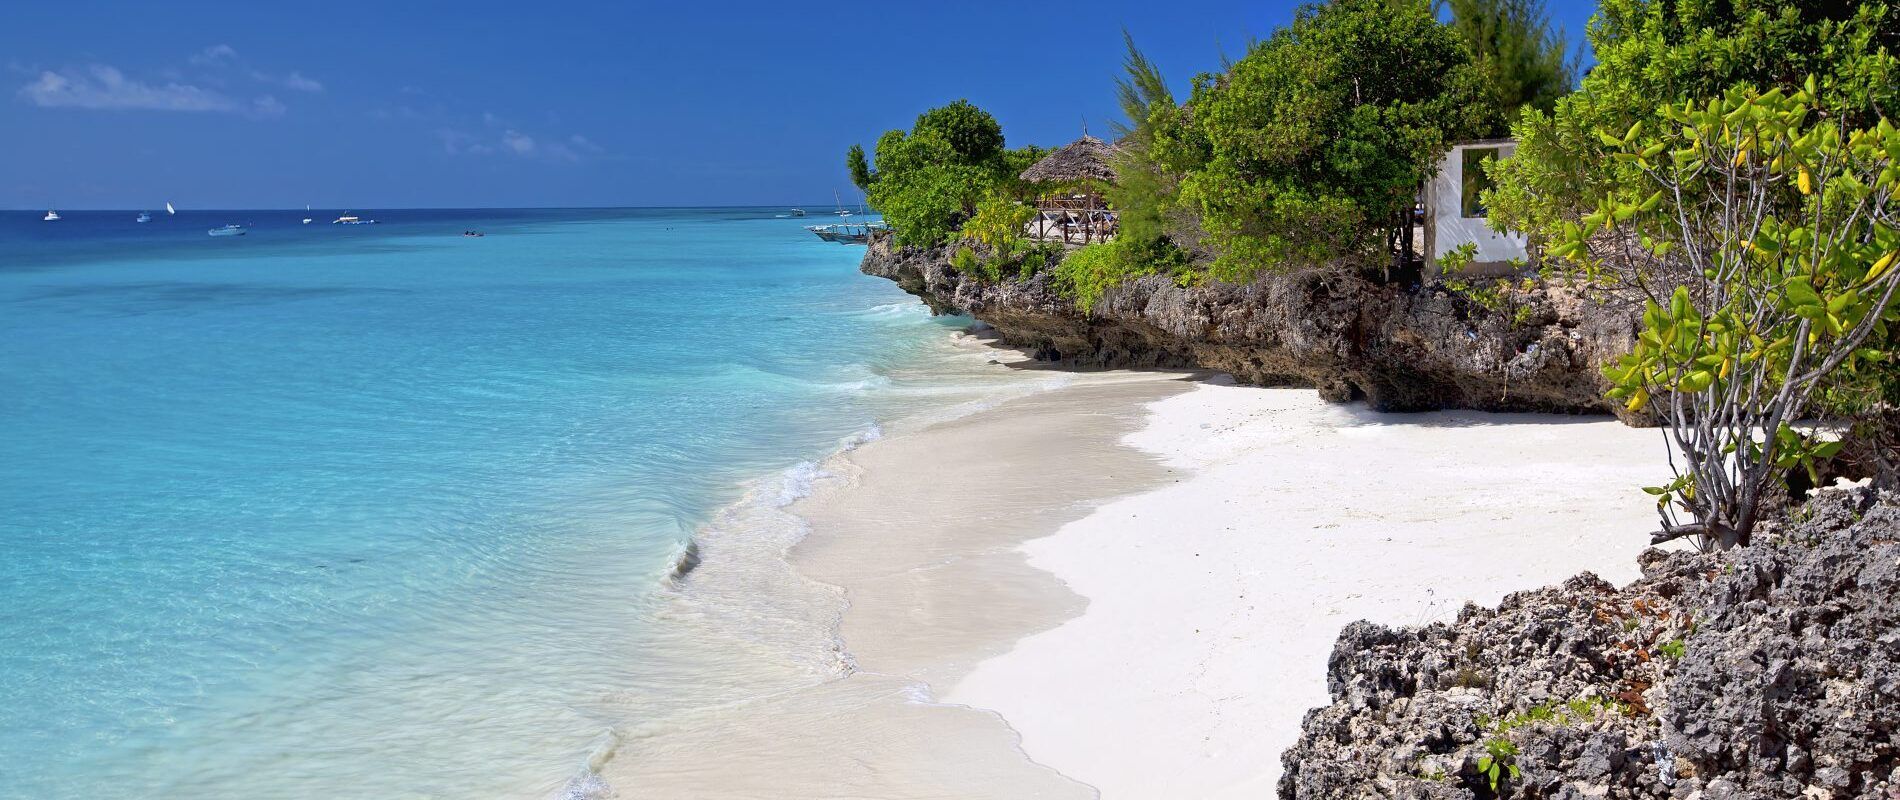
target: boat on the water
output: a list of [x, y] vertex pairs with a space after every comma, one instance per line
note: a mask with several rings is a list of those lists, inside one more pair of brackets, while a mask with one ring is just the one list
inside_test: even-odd
[[235, 224], [228, 224], [221, 227], [212, 229], [208, 231], [209, 235], [214, 237], [237, 236], [247, 235], [247, 231], [243, 226]]
[[168, 201], [165, 205], [168, 215], [175, 215], [176, 213], [175, 209], [172, 204]]
[[152, 220], [151, 214], [148, 212], [140, 211], [136, 219], [136, 222], [141, 223], [146, 223]]
[[55, 210], [48, 210], [43, 218], [43, 221], [57, 221], [61, 218]]
[[884, 222], [842, 222], [828, 225], [807, 226], [806, 229], [825, 241], [842, 244], [868, 244], [869, 239], [873, 233], [889, 229]]
[[332, 224], [375, 224], [377, 220], [365, 220], [347, 211], [345, 214], [334, 220]]
[[790, 217], [804, 217], [808, 214], [803, 208], [792, 208], [790, 211]]

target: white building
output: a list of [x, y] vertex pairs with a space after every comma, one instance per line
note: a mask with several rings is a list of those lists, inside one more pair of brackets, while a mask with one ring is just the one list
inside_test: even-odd
[[1501, 233], [1492, 229], [1479, 195], [1492, 185], [1480, 166], [1485, 160], [1510, 158], [1517, 144], [1513, 138], [1462, 143], [1455, 145], [1441, 159], [1435, 177], [1427, 184], [1423, 195], [1426, 267], [1427, 274], [1435, 272], [1438, 258], [1468, 243], [1476, 245], [1477, 253], [1465, 274], [1504, 274], [1512, 271], [1514, 260], [1520, 263], [1528, 262], [1526, 238], [1519, 233]]

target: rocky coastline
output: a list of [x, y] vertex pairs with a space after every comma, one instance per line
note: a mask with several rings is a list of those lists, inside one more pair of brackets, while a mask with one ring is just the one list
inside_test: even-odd
[[1641, 559], [1644, 577], [1619, 590], [1586, 573], [1557, 586], [1509, 595], [1496, 610], [1467, 606], [1454, 622], [1398, 630], [1360, 621], [1343, 630], [1328, 665], [1330, 705], [1308, 712], [1299, 741], [1283, 755], [1282, 798], [1900, 798], [1900, 605], [1900, 501], [1865, 488], [1826, 491], [1751, 546], [1719, 554], [1649, 550]]
[[1087, 314], [1057, 291], [1049, 274], [995, 283], [957, 272], [946, 249], [898, 248], [884, 235], [871, 241], [860, 270], [891, 280], [941, 314], [967, 314], [992, 327], [1005, 342], [1029, 350], [1040, 359], [1090, 367], [1199, 368], [1227, 372], [1245, 384], [1311, 386], [1332, 402], [1363, 400], [1374, 410], [1394, 412], [1455, 409], [1593, 414], [1619, 413], [1620, 407], [1605, 400], [1600, 366], [1630, 350], [1641, 314], [1633, 307], [1609, 307], [1560, 288], [1509, 288], [1499, 303], [1487, 306], [1437, 284], [1409, 290], [1340, 270], [1265, 277], [1243, 286], [1216, 284], [1182, 287], [1166, 276], [1149, 276], [1112, 289]]

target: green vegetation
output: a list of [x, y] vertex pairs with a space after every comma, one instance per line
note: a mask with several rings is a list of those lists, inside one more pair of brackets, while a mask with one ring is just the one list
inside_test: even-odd
[[[1549, 113], [1560, 98], [1569, 92], [1576, 80], [1577, 60], [1569, 54], [1563, 32], [1551, 30], [1542, 0], [1446, 0], [1453, 28], [1466, 43], [1485, 87], [1499, 112], [1497, 119], [1506, 124], [1516, 121], [1525, 107]], [[1501, 128], [1485, 132], [1489, 135], [1501, 135], [1507, 132]]]
[[862, 145], [853, 143], [847, 150], [847, 169], [852, 183], [862, 191], [869, 192], [873, 181], [873, 175]]
[[1055, 266], [1056, 287], [1067, 296], [1073, 298], [1084, 313], [1090, 313], [1107, 291], [1129, 280], [1156, 274], [1174, 274], [1178, 283], [1191, 279], [1185, 253], [1162, 240], [1151, 240], [1145, 243], [1130, 238], [1118, 237], [1107, 242], [1092, 244], [1071, 252]]
[[1477, 767], [1494, 794], [1499, 793], [1506, 780], [1516, 780], [1520, 775], [1520, 769], [1515, 762], [1519, 751], [1517, 745], [1500, 737], [1495, 737], [1485, 741], [1486, 755], [1478, 758]]
[[862, 148], [847, 156], [854, 181], [867, 188], [869, 202], [883, 213], [901, 245], [934, 246], [945, 243], [974, 215], [981, 200], [997, 190], [1017, 195], [1027, 190], [1015, 176], [1041, 153], [1035, 148], [1007, 151], [1000, 124], [988, 113], [963, 100], [921, 114], [910, 131], [892, 130], [882, 136], [875, 147], [875, 170], [862, 163]]
[[[1418, 186], [1451, 140], [1500, 131], [1517, 106], [1549, 107], [1572, 79], [1561, 41], [1549, 32], [1540, 1], [1490, 0], [1453, 3], [1459, 28], [1439, 22], [1429, 0], [1338, 0], [1303, 7], [1291, 24], [1216, 75], [1198, 76], [1190, 105], [1178, 104], [1159, 68], [1124, 33], [1125, 73], [1116, 84], [1123, 116], [1114, 161], [1118, 179], [1105, 193], [1118, 215], [1117, 237], [1129, 243], [1077, 256], [1064, 284], [1093, 302], [1105, 288], [1142, 275], [1170, 272], [1184, 283], [1210, 278], [1242, 282], [1260, 273], [1320, 265], [1376, 263], [1390, 249]], [[1007, 251], [1000, 196], [1020, 202], [1037, 191], [1016, 178], [1042, 151], [1005, 149], [1001, 126], [986, 112], [961, 101], [922, 114], [911, 130], [886, 132], [868, 160], [860, 146], [847, 153], [847, 170], [895, 229], [899, 245], [935, 246], [960, 238]], [[982, 216], [981, 231], [964, 229]]]
[[1634, 179], [1615, 183], [1579, 221], [1561, 223], [1548, 254], [1592, 284], [1639, 292], [1649, 298], [1635, 350], [1604, 370], [1617, 397], [1634, 413], [1655, 405], [1678, 455], [1670, 460], [1677, 479], [1646, 491], [1657, 496], [1664, 527], [1657, 540], [1692, 536], [1704, 548], [1748, 544], [1764, 493], [1788, 469], [1834, 455], [1842, 446], [1796, 429], [1827, 382], [1891, 381], [1892, 355], [1866, 345], [1887, 340], [1899, 322], [1900, 226], [1890, 202], [1900, 183], [1900, 131], [1885, 119], [1864, 127], [1852, 124], [1853, 114], [1831, 114], [1811, 77], [1798, 91], [1731, 89], [1718, 99], [1662, 106], [1655, 127], [1639, 122], [1616, 134], [1600, 129], [1585, 157], [1617, 165]]
[[1818, 105], [1860, 127], [1900, 113], [1900, 11], [1883, 2], [1832, 2], [1828, 0], [1754, 0], [1750, 2], [1674, 2], [1670, 0], [1602, 0], [1588, 35], [1597, 62], [1576, 92], [1561, 98], [1549, 114], [1532, 109], [1511, 129], [1519, 144], [1515, 157], [1491, 168], [1498, 187], [1484, 198], [1495, 224], [1547, 240], [1560, 223], [1573, 221], [1607, 191], [1646, 184], [1644, 176], [1627, 164], [1596, 161], [1597, 129], [1621, 133], [1640, 120], [1652, 131], [1662, 127], [1658, 104], [1720, 97], [1731, 88], [1745, 83], [1764, 90], [1778, 86], [1790, 91], [1807, 75], [1816, 75]]
[[1282, 270], [1375, 253], [1381, 231], [1399, 225], [1415, 193], [1448, 143], [1496, 127], [1494, 105], [1483, 101], [1486, 90], [1463, 40], [1435, 17], [1427, 0], [1339, 0], [1303, 7], [1294, 22], [1254, 48], [1224, 75], [1197, 77], [1189, 112], [1163, 108], [1155, 136], [1156, 159], [1181, 176], [1181, 201], [1197, 212], [1213, 254], [1212, 276], [1242, 282], [1267, 269]]

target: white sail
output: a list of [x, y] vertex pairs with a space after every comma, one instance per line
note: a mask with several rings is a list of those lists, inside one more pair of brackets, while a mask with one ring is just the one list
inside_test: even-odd
[[167, 213], [175, 215], [176, 212], [173, 206], [170, 202], [166, 202], [166, 207]]

